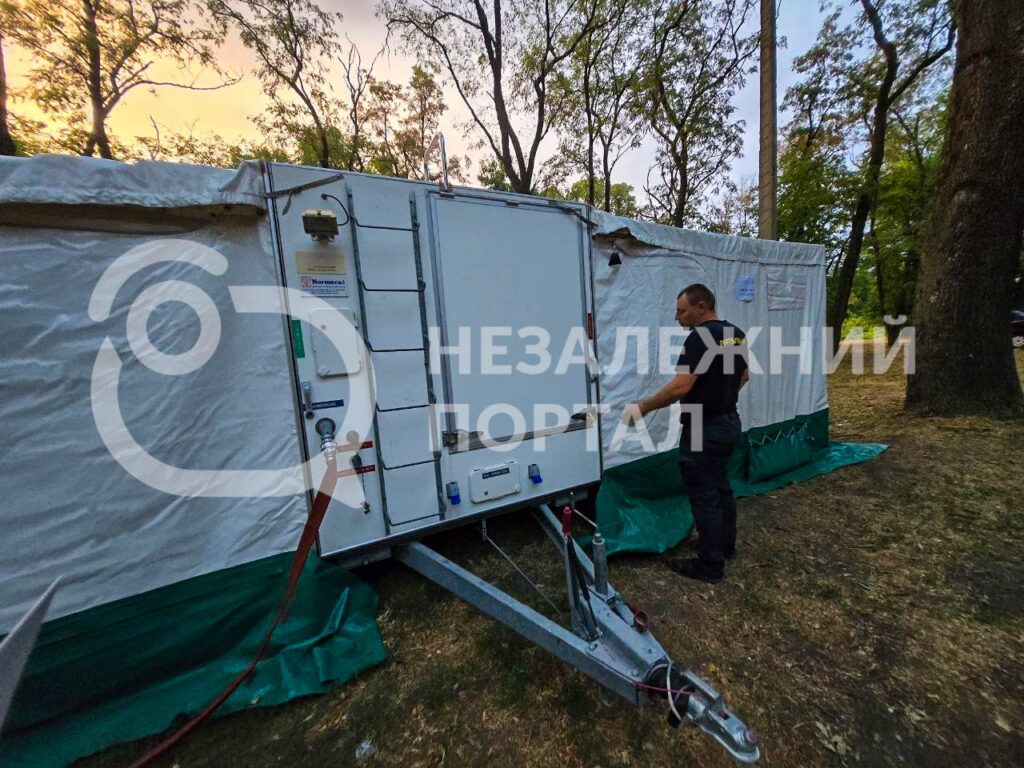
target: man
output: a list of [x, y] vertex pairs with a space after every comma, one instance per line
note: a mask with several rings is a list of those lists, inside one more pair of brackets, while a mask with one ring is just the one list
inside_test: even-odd
[[[724, 561], [734, 556], [736, 540], [736, 502], [726, 473], [735, 442], [741, 433], [741, 423], [736, 408], [739, 391], [749, 379], [744, 331], [717, 316], [715, 295], [703, 284], [691, 284], [677, 295], [675, 318], [681, 326], [691, 328], [678, 361], [676, 377], [654, 395], [627, 407], [622, 420], [627, 424], [637, 423], [650, 412], [678, 402], [683, 403], [680, 469], [698, 532], [698, 557], [690, 559], [671, 559], [670, 568], [687, 577], [714, 583], [724, 577]], [[687, 410], [700, 409], [701, 419], [693, 419]], [[699, 425], [700, 434], [693, 434]]]

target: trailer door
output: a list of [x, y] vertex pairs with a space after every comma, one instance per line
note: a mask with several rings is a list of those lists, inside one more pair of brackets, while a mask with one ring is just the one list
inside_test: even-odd
[[585, 426], [585, 421], [569, 418], [596, 401], [595, 385], [583, 356], [587, 354], [588, 305], [584, 224], [572, 211], [548, 205], [461, 196], [433, 197], [434, 252], [442, 345], [461, 352], [442, 355], [446, 400], [455, 411], [447, 414], [446, 438], [470, 436], [469, 448], [482, 446], [476, 436], [483, 432], [496, 442], [514, 437], [529, 439], [540, 429], [537, 408], [550, 408], [542, 426], [573, 429]]

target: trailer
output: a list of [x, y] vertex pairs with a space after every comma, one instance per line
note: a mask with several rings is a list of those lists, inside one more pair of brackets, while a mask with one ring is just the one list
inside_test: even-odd
[[[609, 584], [600, 530], [588, 556], [571, 535], [570, 523], [586, 518], [577, 503], [594, 495], [606, 472], [651, 455], [672, 428], [667, 414], [650, 427], [652, 441], [615, 439], [622, 406], [663, 374], [609, 367], [620, 328], [669, 325], [669, 303], [685, 282], [706, 282], [731, 304], [727, 317], [752, 325], [756, 312], [790, 311], [784, 322], [822, 332], [824, 269], [821, 248], [689, 233], [602, 214], [582, 204], [419, 181], [265, 162], [244, 164], [236, 171], [148, 162], [129, 165], [86, 158], [44, 157], [0, 160], [0, 256], [5, 261], [3, 357], [8, 364], [3, 425], [17, 450], [0, 459], [9, 488], [0, 504], [6, 535], [0, 547], [0, 632], [6, 631], [55, 577], [63, 578], [50, 616], [77, 616], [292, 550], [328, 470], [336, 488], [316, 536], [319, 557], [353, 567], [391, 556], [549, 651], [632, 703], [666, 706], [670, 723], [693, 722], [743, 763], [761, 755], [754, 734], [707, 681], [670, 659], [638, 612]], [[564, 563], [570, 620], [562, 626], [430, 549], [421, 539], [452, 526], [479, 524], [496, 514], [532, 514]], [[827, 409], [822, 367], [799, 351], [742, 406], [747, 423], [759, 428]]]

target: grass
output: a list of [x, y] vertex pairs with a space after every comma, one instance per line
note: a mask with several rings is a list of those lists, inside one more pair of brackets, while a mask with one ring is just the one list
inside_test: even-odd
[[[903, 378], [897, 375], [855, 377], [842, 369], [829, 380], [834, 439], [890, 443], [881, 457], [777, 492], [740, 501], [740, 550], [725, 582], [716, 586], [683, 583], [655, 557], [613, 558], [610, 579], [629, 599], [648, 609], [654, 632], [673, 657], [704, 675], [759, 734], [766, 766], [1024, 766], [1024, 491], [1024, 421], [919, 418], [902, 412]], [[338, 690], [266, 710], [242, 712], [211, 721], [156, 765], [204, 768], [353, 765], [358, 744], [371, 740], [378, 752], [360, 763], [369, 766], [727, 766], [735, 764], [716, 744], [693, 728], [669, 729], [661, 709], [602, 704], [595, 683], [396, 563], [381, 563], [359, 572], [381, 596], [380, 627], [392, 658]], [[488, 533], [551, 595], [559, 595], [564, 578], [551, 546], [527, 514], [491, 520]], [[430, 545], [538, 609], [552, 613], [471, 528], [430, 539]], [[88, 768], [124, 765], [154, 739], [114, 748], [79, 764]]]

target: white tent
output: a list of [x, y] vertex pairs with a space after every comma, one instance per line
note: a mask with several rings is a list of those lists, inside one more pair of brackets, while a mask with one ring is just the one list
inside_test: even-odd
[[[738, 406], [744, 429], [767, 427], [827, 409], [827, 384], [821, 356], [825, 316], [825, 281], [824, 248], [814, 245], [759, 240], [691, 231], [618, 217], [594, 210], [590, 215], [595, 222], [592, 257], [598, 339], [598, 357], [602, 362], [602, 402], [619, 408], [656, 392], [670, 377], [658, 362], [674, 365], [684, 337], [659, 330], [679, 331], [673, 314], [677, 293], [689, 284], [703, 283], [716, 294], [718, 314], [750, 334], [750, 353], [758, 366], [756, 385], [743, 389]], [[612, 448], [613, 429], [603, 430], [605, 469], [651, 455], [636, 439]], [[647, 419], [653, 444], [662, 445], [669, 430], [670, 416], [667, 408]], [[625, 330], [640, 328], [647, 343], [647, 370], [638, 356], [638, 344]], [[615, 355], [626, 352], [626, 365], [613, 366]]]
[[[0, 508], [0, 633], [5, 633], [54, 578], [63, 577], [49, 614], [52, 618], [293, 549], [306, 516], [306, 500], [293, 492], [276, 499], [182, 498], [147, 487], [119, 466], [105, 446], [93, 417], [93, 371], [105, 337], [122, 360], [119, 405], [141, 447], [167, 464], [192, 467], [278, 467], [301, 462], [288, 367], [289, 352], [280, 316], [221, 312], [222, 333], [216, 355], [204, 367], [182, 376], [161, 376], [140, 363], [124, 339], [128, 310], [141, 287], [152, 281], [181, 280], [196, 284], [220, 306], [230, 306], [227, 283], [268, 283], [277, 279], [258, 164], [246, 164], [236, 171], [152, 162], [129, 165], [89, 157], [0, 158], [0, 344], [3, 445], [0, 460], [3, 491]], [[151, 336], [165, 340], [167, 355], [191, 347], [200, 326], [195, 314], [163, 308], [149, 316]], [[133, 252], [142, 256], [111, 301], [109, 315], [97, 323], [90, 315], [90, 302], [112, 263]], [[183, 257], [209, 247], [227, 258], [227, 281], [184, 261], [145, 262], [145, 247], [155, 239]]]

